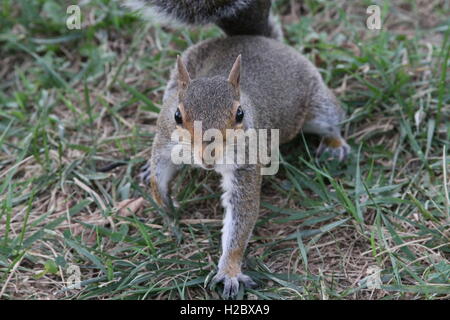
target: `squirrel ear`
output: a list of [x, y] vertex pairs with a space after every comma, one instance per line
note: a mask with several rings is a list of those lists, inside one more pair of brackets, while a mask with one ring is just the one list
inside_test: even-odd
[[241, 59], [241, 55], [239, 55], [234, 63], [228, 78], [228, 81], [232, 84], [234, 88], [238, 90], [239, 89], [240, 77], [240, 71]]
[[186, 89], [191, 80], [188, 72], [179, 54], [177, 57], [178, 81], [178, 88], [181, 89]]

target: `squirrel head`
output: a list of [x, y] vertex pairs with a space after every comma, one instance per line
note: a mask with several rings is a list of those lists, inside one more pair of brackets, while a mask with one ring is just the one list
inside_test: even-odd
[[[226, 144], [226, 130], [229, 129], [235, 130], [240, 129], [244, 129], [244, 118], [245, 114], [243, 108], [240, 104], [240, 90], [239, 86], [240, 74], [241, 56], [239, 55], [233, 65], [227, 78], [219, 76], [191, 79], [189, 74], [179, 55], [177, 59], [178, 83], [178, 105], [173, 118], [178, 129], [186, 129], [190, 134], [192, 144], [201, 145], [200, 154], [196, 156], [200, 159], [205, 159], [201, 152], [209, 143], [202, 140], [204, 136], [205, 131], [212, 129], [219, 130], [222, 136], [222, 145]], [[194, 128], [199, 125], [197, 123], [201, 123], [201, 136], [196, 138]], [[220, 148], [219, 155], [224, 149]], [[211, 169], [212, 165], [207, 168]]]
[[203, 131], [210, 129], [217, 129], [223, 132], [225, 137], [225, 129], [243, 129], [244, 111], [240, 104], [240, 91], [239, 86], [240, 74], [241, 56], [239, 55], [233, 65], [227, 78], [219, 76], [191, 79], [189, 74], [183, 62], [180, 57], [177, 58], [178, 80], [178, 93], [179, 101], [178, 108], [174, 116], [174, 120], [178, 126], [193, 132], [194, 124], [195, 121], [201, 121]]

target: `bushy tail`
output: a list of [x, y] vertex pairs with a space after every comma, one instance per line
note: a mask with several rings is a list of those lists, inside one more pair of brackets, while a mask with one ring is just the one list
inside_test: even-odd
[[169, 22], [171, 23], [176, 22], [191, 25], [201, 25], [209, 23], [214, 23], [224, 30], [227, 35], [260, 35], [279, 39], [282, 37], [281, 28], [276, 24], [274, 19], [270, 12], [271, 4], [271, 0], [122, 0], [125, 6], [141, 12], [145, 18], [149, 18], [156, 19], [165, 23]]

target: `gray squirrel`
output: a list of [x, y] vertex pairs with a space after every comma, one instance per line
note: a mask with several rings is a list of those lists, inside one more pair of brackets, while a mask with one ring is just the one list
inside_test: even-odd
[[[279, 139], [281, 143], [290, 141], [301, 131], [320, 135], [322, 139], [317, 154], [326, 152], [342, 161], [351, 149], [340, 134], [339, 124], [344, 120], [344, 113], [333, 93], [328, 89], [314, 65], [294, 49], [274, 39], [268, 12], [259, 16], [259, 24], [265, 26], [259, 34], [252, 29], [235, 30], [223, 26], [224, 19], [237, 19], [235, 24], [245, 26], [247, 22], [241, 24], [240, 15], [226, 16], [217, 9], [217, 16], [206, 16], [207, 9], [202, 11], [200, 5], [209, 3], [213, 6], [223, 2], [230, 12], [239, 12], [240, 4], [244, 3], [248, 6], [267, 4], [270, 8], [270, 1], [255, 0], [239, 1], [191, 0], [193, 9], [183, 14], [183, 7], [177, 7], [176, 3], [187, 3], [187, 1], [169, 0], [165, 1], [147, 0], [148, 4], [157, 6], [167, 14], [174, 14], [179, 20], [192, 23], [208, 21], [216, 22], [231, 36], [203, 41], [187, 49], [178, 60], [172, 72], [163, 97], [163, 105], [157, 121], [157, 132], [153, 142], [151, 158], [143, 173], [143, 178], [149, 183], [151, 195], [155, 202], [167, 211], [171, 211], [174, 207], [170, 194], [170, 183], [182, 165], [173, 163], [171, 156], [174, 143], [171, 135], [178, 130], [185, 130], [195, 137], [194, 121], [202, 121], [202, 133], [211, 128], [222, 132], [228, 129], [279, 129]], [[247, 288], [255, 284], [250, 277], [242, 273], [241, 266], [245, 250], [258, 216], [261, 185], [261, 164], [206, 164], [203, 152], [197, 153], [192, 156], [198, 160], [200, 167], [220, 173], [222, 177], [222, 201], [225, 211], [222, 233], [222, 252], [218, 265], [218, 271], [211, 283], [224, 282], [223, 298], [236, 297], [241, 282]], [[200, 151], [206, 147], [204, 143], [192, 138], [184, 143], [194, 146], [201, 143]], [[195, 17], [200, 12], [205, 15], [201, 17]], [[222, 142], [232, 144], [233, 140]]]

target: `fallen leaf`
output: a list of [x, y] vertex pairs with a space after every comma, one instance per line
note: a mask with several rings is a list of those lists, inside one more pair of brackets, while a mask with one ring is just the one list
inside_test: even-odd
[[145, 199], [142, 197], [138, 198], [132, 199], [127, 199], [122, 201], [117, 204], [118, 214], [123, 217], [129, 216], [136, 213], [138, 210], [142, 208], [145, 203]]

